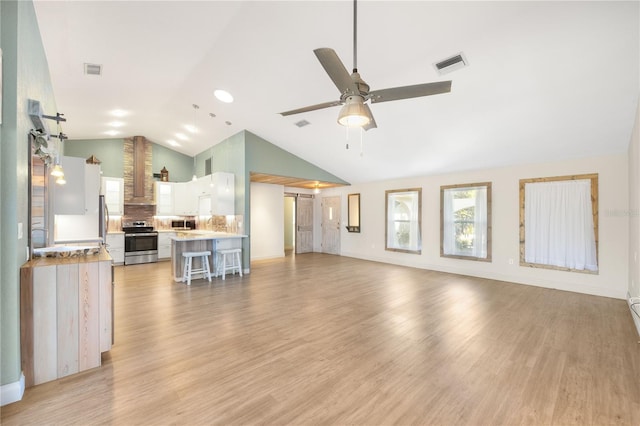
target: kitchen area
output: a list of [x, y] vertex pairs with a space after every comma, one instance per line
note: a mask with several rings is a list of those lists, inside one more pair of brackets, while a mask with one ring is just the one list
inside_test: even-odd
[[[183, 182], [170, 182], [167, 175], [152, 172], [151, 142], [140, 136], [125, 139], [123, 156], [124, 176], [104, 176], [100, 159], [93, 155], [86, 158], [60, 155], [47, 159], [33, 152], [30, 170], [30, 196], [29, 259], [21, 268], [21, 321], [24, 329], [21, 334], [22, 362], [27, 387], [53, 380], [101, 365], [101, 355], [109, 351], [114, 343], [114, 287], [125, 283], [115, 282], [114, 267], [128, 268], [140, 264], [172, 260], [172, 279], [178, 283], [184, 281], [184, 252], [202, 246], [212, 254], [206, 259], [213, 276], [218, 269], [216, 252], [226, 249], [242, 249], [243, 225], [242, 215], [235, 215], [234, 173], [217, 172]], [[63, 173], [62, 177], [50, 175], [58, 167]], [[249, 273], [248, 263], [239, 273]], [[29, 140], [35, 148], [35, 136]]]
[[[152, 143], [140, 135], [125, 140], [122, 160], [124, 164], [122, 177], [112, 177], [104, 175], [99, 164], [84, 164], [87, 160], [77, 157], [61, 156], [59, 162], [64, 170], [71, 170], [75, 177], [84, 175], [83, 179], [72, 179], [76, 188], [69, 184], [57, 185], [53, 179], [48, 183], [52, 189], [53, 198], [48, 216], [36, 215], [32, 218], [32, 231], [33, 247], [37, 252], [46, 248], [67, 245], [95, 244], [104, 241], [115, 265], [130, 265], [167, 260], [171, 258], [172, 241], [179, 234], [182, 239], [191, 233], [200, 236], [204, 233], [243, 235], [243, 215], [235, 215], [235, 181], [233, 173], [217, 172], [182, 182], [170, 182], [167, 176], [152, 170]], [[84, 194], [83, 199], [76, 199], [78, 194]], [[43, 190], [34, 188], [34, 195]], [[77, 194], [75, 199], [68, 193]], [[34, 181], [43, 178], [34, 176]]]

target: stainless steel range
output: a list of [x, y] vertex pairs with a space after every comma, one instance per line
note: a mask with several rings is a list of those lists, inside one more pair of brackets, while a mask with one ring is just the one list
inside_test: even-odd
[[154, 230], [153, 226], [143, 221], [135, 221], [133, 222], [124, 224], [123, 229], [125, 236], [125, 248], [124, 261], [125, 265], [158, 262], [158, 232]]

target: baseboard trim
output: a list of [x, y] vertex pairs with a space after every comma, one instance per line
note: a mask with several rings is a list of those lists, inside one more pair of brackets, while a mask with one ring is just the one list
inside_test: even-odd
[[21, 400], [24, 394], [25, 386], [25, 376], [21, 373], [19, 380], [15, 382], [6, 384], [0, 387], [0, 406], [2, 406], [16, 402]]
[[[636, 304], [639, 303], [640, 297], [632, 297], [628, 291], [627, 293], [627, 300], [632, 318], [636, 327], [639, 337], [640, 335], [640, 319], [638, 316], [637, 312], [640, 311], [640, 310]], [[632, 304], [636, 305], [634, 311], [634, 308], [632, 308]]]

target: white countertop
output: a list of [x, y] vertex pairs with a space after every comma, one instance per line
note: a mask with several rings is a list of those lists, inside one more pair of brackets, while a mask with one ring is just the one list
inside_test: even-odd
[[193, 230], [189, 231], [180, 231], [176, 232], [176, 236], [171, 238], [172, 240], [177, 241], [185, 241], [208, 240], [225, 239], [244, 238], [248, 236], [246, 235], [228, 233], [224, 232], [204, 231]]

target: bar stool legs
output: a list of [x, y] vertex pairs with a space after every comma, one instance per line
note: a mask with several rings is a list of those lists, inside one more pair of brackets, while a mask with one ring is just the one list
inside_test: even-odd
[[[200, 274], [204, 274], [203, 278], [207, 278], [210, 283], [211, 281], [211, 274], [208, 257], [211, 255], [211, 251], [203, 251], [201, 252], [183, 252], [184, 263], [183, 274], [183, 280], [187, 282], [187, 285], [190, 285], [193, 275]], [[199, 268], [193, 269], [193, 265], [192, 261], [194, 257], [201, 257], [201, 267]]]
[[234, 273], [237, 271], [241, 277], [243, 276], [242, 269], [241, 259], [241, 255], [242, 249], [234, 249], [218, 250], [219, 261], [218, 263], [222, 273], [222, 279], [225, 280], [226, 272]]

